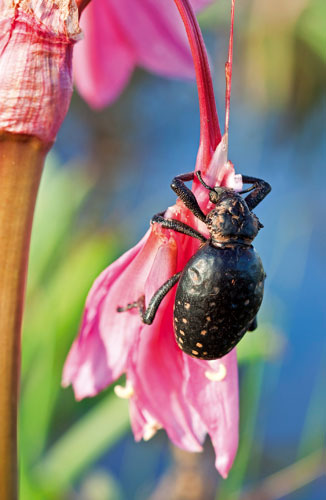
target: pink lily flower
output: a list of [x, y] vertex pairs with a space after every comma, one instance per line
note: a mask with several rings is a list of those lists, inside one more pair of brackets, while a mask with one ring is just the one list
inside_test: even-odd
[[[76, 85], [80, 93], [93, 108], [101, 108], [115, 99], [121, 92], [129, 80], [136, 65], [143, 67], [152, 72], [171, 77], [193, 77], [193, 65], [184, 29], [174, 4], [172, 0], [92, 0], [81, 18], [81, 24], [85, 37], [77, 46], [74, 53], [74, 74]], [[212, 0], [191, 0], [192, 7], [197, 10], [212, 2]]]
[[[71, 349], [65, 364], [63, 376], [63, 386], [72, 384], [77, 399], [95, 395], [125, 373], [126, 377], [126, 387], [116, 386], [115, 391], [118, 396], [129, 398], [132, 429], [136, 440], [148, 439], [154, 435], [157, 429], [163, 427], [174, 444], [188, 451], [200, 451], [206, 434], [210, 435], [216, 454], [216, 467], [222, 476], [226, 477], [235, 457], [238, 443], [238, 386], [236, 353], [235, 349], [221, 359], [210, 361], [195, 359], [182, 352], [175, 342], [172, 317], [175, 292], [175, 286], [163, 300], [159, 307], [153, 325], [143, 325], [136, 308], [123, 313], [117, 313], [117, 307], [133, 302], [143, 295], [147, 304], [154, 293], [167, 279], [182, 269], [199, 246], [198, 240], [153, 224], [142, 240], [110, 266], [97, 278], [88, 296], [80, 332]], [[200, 170], [206, 182], [211, 185], [222, 185], [241, 190], [241, 176], [235, 175], [233, 166], [227, 159], [228, 116], [227, 112], [226, 134], [221, 138], [217, 116], [210, 73], [205, 48], [196, 19], [188, 0], [175, 0], [186, 28], [195, 65], [199, 96], [201, 127], [200, 145], [195, 171]], [[179, 200], [165, 212], [165, 218], [174, 218], [186, 223], [207, 235], [206, 226], [201, 222]], [[211, 207], [207, 192], [195, 178], [192, 190], [205, 214]], [[227, 110], [229, 106], [232, 50], [230, 50], [227, 71]]]

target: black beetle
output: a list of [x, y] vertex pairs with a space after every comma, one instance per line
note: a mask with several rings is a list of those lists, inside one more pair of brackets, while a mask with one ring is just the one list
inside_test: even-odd
[[[253, 331], [257, 326], [256, 316], [262, 302], [265, 276], [261, 260], [251, 243], [262, 226], [257, 217], [251, 211], [271, 191], [271, 186], [263, 180], [242, 175], [243, 182], [253, 186], [237, 194], [233, 189], [222, 187], [211, 188], [203, 180], [199, 171], [197, 176], [202, 185], [209, 190], [209, 199], [216, 206], [205, 216], [191, 190], [183, 183], [194, 179], [194, 173], [183, 174], [174, 178], [171, 184], [172, 188], [187, 207], [198, 218], [206, 224], [210, 234], [210, 239], [205, 238], [201, 233], [186, 224], [174, 219], [165, 219], [161, 213], [152, 218], [151, 223], [159, 223], [163, 227], [197, 238], [204, 243], [188, 262], [183, 270], [173, 276], [156, 291], [146, 310], [144, 296], [125, 307], [118, 307], [117, 311], [121, 312], [137, 307], [144, 323], [151, 324], [162, 299], [179, 280], [175, 298], [174, 311], [174, 327], [175, 337], [179, 347], [186, 353], [199, 359], [210, 360], [220, 358], [234, 348], [248, 330]], [[249, 193], [244, 200], [239, 194]]]

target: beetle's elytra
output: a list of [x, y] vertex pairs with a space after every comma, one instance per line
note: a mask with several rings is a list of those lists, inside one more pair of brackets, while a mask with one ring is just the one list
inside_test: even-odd
[[204, 246], [192, 257], [182, 272], [176, 294], [174, 316], [174, 329], [177, 342], [180, 348], [189, 355], [204, 359], [216, 359], [228, 353], [240, 340], [255, 317], [262, 301], [265, 274], [258, 253], [251, 247], [238, 245], [232, 248], [217, 248], [207, 241]]
[[[254, 330], [257, 326], [256, 316], [262, 302], [265, 276], [261, 260], [251, 243], [262, 226], [255, 214], [251, 211], [271, 190], [270, 185], [263, 180], [246, 176], [242, 177], [244, 183], [252, 184], [251, 188], [237, 194], [233, 189], [219, 187], [211, 188], [203, 180], [199, 171], [197, 176], [202, 185], [209, 190], [209, 199], [216, 206], [205, 216], [199, 206], [193, 193], [183, 183], [194, 179], [194, 173], [185, 174], [175, 177], [172, 182], [171, 187], [183, 202], [207, 227], [210, 234], [209, 240], [191, 226], [173, 219], [165, 219], [162, 214], [154, 216], [151, 222], [201, 240], [204, 243], [188, 262], [183, 270], [173, 276], [155, 292], [146, 310], [143, 296], [125, 307], [118, 307], [117, 311], [121, 312], [137, 307], [144, 323], [151, 324], [162, 299], [179, 280], [175, 298], [174, 311], [174, 331], [178, 346], [186, 353], [199, 359], [210, 360], [220, 358], [234, 348], [248, 330]], [[249, 193], [244, 199], [239, 195]]]

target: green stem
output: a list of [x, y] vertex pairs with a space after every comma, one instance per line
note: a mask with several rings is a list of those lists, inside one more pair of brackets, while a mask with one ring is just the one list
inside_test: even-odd
[[273, 500], [280, 499], [300, 489], [325, 474], [325, 450], [322, 448], [316, 450], [300, 460], [263, 479], [259, 486], [239, 495], [240, 500], [268, 499]]
[[0, 135], [0, 294], [0, 459], [0, 500], [15, 500], [17, 496], [17, 413], [20, 369], [20, 340], [26, 278], [31, 230], [36, 197], [47, 149], [41, 141], [34, 137], [4, 133]]

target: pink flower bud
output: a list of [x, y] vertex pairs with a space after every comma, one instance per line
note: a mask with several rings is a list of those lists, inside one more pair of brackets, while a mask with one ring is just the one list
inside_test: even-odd
[[54, 2], [50, 0], [2, 0], [0, 7], [0, 129], [12, 133], [34, 135], [46, 143], [53, 142], [69, 107], [72, 91], [72, 52], [74, 43], [82, 36], [78, 23], [78, 11], [74, 0], [58, 0]]

